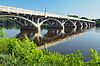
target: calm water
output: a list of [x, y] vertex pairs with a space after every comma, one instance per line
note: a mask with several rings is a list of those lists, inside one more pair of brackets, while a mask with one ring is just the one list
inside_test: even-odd
[[73, 51], [73, 53], [77, 51], [75, 50], [81, 50], [82, 54], [88, 59], [85, 59], [86, 62], [89, 58], [88, 57], [90, 47], [91, 48], [96, 49], [99, 53], [100, 55], [100, 28], [98, 27], [99, 28], [94, 27], [94, 28], [88, 30], [83, 33], [81, 33], [77, 35], [72, 36], [69, 40], [65, 40], [61, 42], [54, 46], [48, 48], [48, 50], [54, 52], [54, 51], [58, 51], [60, 53], [65, 55], [67, 53], [72, 53]]
[[[42, 29], [40, 33], [39, 31], [38, 33], [33, 30], [22, 30], [21, 28], [17, 28], [13, 26], [11, 27], [13, 28], [9, 28], [5, 27], [6, 37], [12, 38], [15, 37], [22, 39], [23, 39], [25, 33], [26, 34], [27, 34], [30, 39], [31, 40], [32, 40], [37, 43], [38, 47], [38, 49], [40, 49], [47, 48], [49, 51], [54, 52], [58, 52], [65, 55], [66, 53], [70, 53], [69, 54], [73, 52], [73, 53], [77, 51], [75, 50], [81, 50], [82, 54], [86, 57], [88, 57], [90, 47], [91, 48], [96, 49], [99, 53], [100, 55], [100, 29], [99, 27], [95, 27], [90, 29], [80, 29], [70, 28], [66, 28], [65, 30], [52, 28], [46, 29]], [[88, 59], [85, 59], [86, 62], [89, 58], [86, 58]]]

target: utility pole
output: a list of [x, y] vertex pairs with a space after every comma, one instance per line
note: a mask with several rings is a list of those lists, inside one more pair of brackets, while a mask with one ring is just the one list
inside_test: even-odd
[[44, 15], [46, 18], [46, 14], [47, 10], [46, 12], [46, 6], [45, 8]]

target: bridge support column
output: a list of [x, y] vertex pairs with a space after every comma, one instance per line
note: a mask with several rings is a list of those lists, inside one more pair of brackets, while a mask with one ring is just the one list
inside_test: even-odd
[[81, 28], [82, 30], [83, 26], [83, 23], [79, 21], [74, 24], [78, 27], [76, 28]]
[[77, 27], [76, 23], [77, 23], [76, 21], [75, 23], [73, 23], [75, 27], [76, 30]]
[[[28, 26], [28, 24], [26, 20], [24, 20], [25, 27], [26, 26]], [[28, 19], [27, 15], [25, 18], [27, 18]]]
[[40, 32], [41, 32], [41, 26], [39, 22], [39, 18], [37, 21], [37, 25], [36, 28], [37, 26], [37, 31]]
[[36, 35], [38, 41], [40, 41], [40, 37], [42, 37], [41, 32], [37, 32]]
[[88, 26], [86, 22], [85, 24], [85, 28], [89, 27]]
[[92, 27], [94, 27], [94, 24], [92, 22]]
[[83, 24], [84, 23], [80, 22], [81, 26], [81, 30], [83, 28]]
[[88, 23], [88, 28], [90, 28], [90, 23]]
[[37, 27], [36, 27], [38, 32], [42, 31], [41, 30], [41, 26], [37, 23]]
[[17, 20], [20, 22], [21, 22], [21, 19]]
[[25, 19], [24, 23], [26, 27], [27, 25], [27, 23]]
[[65, 28], [64, 23], [61, 24], [62, 28], [61, 33], [65, 33], [64, 29], [65, 31]]
[[95, 25], [96, 24], [93, 24], [93, 28]]
[[92, 23], [90, 23], [90, 27], [92, 27]]
[[93, 23], [91, 23], [92, 27], [94, 27], [96, 25]]
[[41, 27], [39, 25], [37, 29], [38, 29], [38, 33], [39, 32], [41, 31]]
[[34, 22], [34, 17], [32, 17], [32, 21]]
[[78, 28], [74, 28], [73, 31], [73, 33], [76, 33], [76, 29]]

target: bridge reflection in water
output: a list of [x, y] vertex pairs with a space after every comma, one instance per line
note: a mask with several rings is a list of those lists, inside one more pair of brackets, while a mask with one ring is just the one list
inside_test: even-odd
[[79, 28], [75, 29], [77, 28], [67, 28], [63, 30], [64, 29], [51, 28], [43, 29], [45, 32], [45, 34], [42, 34], [42, 32], [38, 32], [34, 30], [28, 30], [30, 29], [26, 30], [25, 30], [22, 28], [20, 32], [17, 36], [17, 38], [23, 39], [25, 34], [29, 37], [29, 39], [33, 41], [37, 44], [39, 50], [40, 49], [41, 49], [56, 45], [57, 44], [66, 40], [70, 40], [72, 38], [76, 35], [76, 36], [81, 34], [85, 32], [88, 28], [83, 28], [85, 29]]

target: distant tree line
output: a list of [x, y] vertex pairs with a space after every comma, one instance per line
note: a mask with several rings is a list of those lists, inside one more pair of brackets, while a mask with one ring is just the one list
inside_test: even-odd
[[6, 22], [7, 20], [8, 19], [2, 18], [0, 18], [0, 22]]
[[86, 17], [80, 17], [76, 15], [66, 15], [69, 17], [80, 18], [80, 19], [91, 20], [96, 22], [96, 26], [100, 26], [100, 19], [90, 19]]
[[80, 16], [74, 15], [68, 15], [68, 17], [80, 18], [78, 17]]
[[80, 18], [80, 19], [91, 20], [89, 18], [85, 17], [80, 17], [76, 15], [66, 15], [69, 17]]
[[100, 19], [93, 19], [91, 20], [96, 22], [96, 26], [100, 26]]

